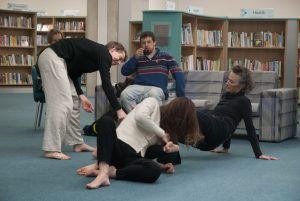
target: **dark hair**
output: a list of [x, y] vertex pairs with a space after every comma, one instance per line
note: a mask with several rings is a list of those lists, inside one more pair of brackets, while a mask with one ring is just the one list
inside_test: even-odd
[[55, 29], [51, 29], [47, 34], [47, 40], [49, 44], [52, 44], [53, 40], [53, 36], [59, 34], [60, 34], [62, 38], [64, 38], [64, 34], [59, 30]]
[[147, 37], [151, 37], [154, 43], [156, 41], [155, 34], [151, 31], [147, 31], [143, 32], [140, 36], [140, 44], [142, 40], [143, 39]]
[[126, 61], [128, 56], [127, 53], [127, 52], [124, 46], [120, 43], [116, 41], [112, 41], [108, 42], [105, 46], [109, 49], [108, 50], [115, 48], [116, 51], [119, 52], [124, 52], [125, 54], [124, 62], [125, 61]]
[[165, 130], [165, 132], [169, 134], [172, 141], [177, 142], [178, 140], [188, 145], [198, 142], [202, 137], [201, 133], [199, 129], [198, 121], [197, 119], [196, 108], [193, 102], [189, 99], [185, 97], [178, 97], [173, 100], [169, 103], [160, 107], [161, 119], [160, 124], [161, 128]]
[[252, 77], [252, 73], [251, 72], [248, 68], [237, 65], [233, 67], [231, 71], [236, 74], [240, 77], [240, 79], [239, 83], [244, 85], [244, 88], [242, 90], [246, 93], [250, 92], [253, 88], [254, 86]]

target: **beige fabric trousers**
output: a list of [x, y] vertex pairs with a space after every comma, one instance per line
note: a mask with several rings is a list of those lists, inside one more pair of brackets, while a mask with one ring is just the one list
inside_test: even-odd
[[45, 151], [54, 151], [61, 152], [62, 145], [70, 145], [70, 146], [83, 143], [83, 139], [80, 130], [80, 100], [77, 94], [73, 83], [67, 73], [67, 67], [64, 59], [60, 58], [56, 54], [51, 48], [46, 48], [39, 57], [38, 64], [40, 70], [46, 101], [46, 112], [44, 136], [42, 149]]

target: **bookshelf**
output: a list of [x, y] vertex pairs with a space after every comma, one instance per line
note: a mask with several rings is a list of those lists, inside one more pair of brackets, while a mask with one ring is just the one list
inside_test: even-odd
[[286, 20], [267, 20], [259, 19], [261, 20], [253, 19], [228, 19], [228, 36], [227, 45], [228, 49], [227, 64], [227, 69], [229, 69], [235, 64], [241, 64], [245, 66], [254, 71], [275, 71], [278, 75], [281, 80], [284, 77], [283, 74], [285, 51]]
[[[226, 20], [222, 18], [205, 16], [198, 16], [187, 13], [176, 11], [144, 11], [143, 16], [143, 30], [151, 30], [157, 35], [166, 35], [162, 37], [167, 41], [161, 46], [158, 42], [158, 47], [170, 53], [183, 68], [184, 71], [193, 70], [225, 70], [225, 62], [226, 50], [223, 43], [226, 27]], [[165, 32], [161, 33], [160, 28], [162, 26], [167, 26], [168, 28]]]
[[[59, 30], [63, 32], [65, 38], [69, 38], [80, 37], [85, 38], [86, 22], [86, 18], [82, 16], [71, 16], [73, 17], [68, 16], [64, 17], [65, 16], [38, 16], [37, 19], [37, 52], [39, 53], [49, 45], [47, 39], [47, 34], [49, 30], [54, 28]], [[86, 75], [83, 75], [81, 79], [81, 84], [86, 84]]]
[[130, 44], [129, 51], [130, 49], [129, 55], [132, 56], [133, 56], [138, 48], [140, 48], [140, 36], [142, 32], [142, 21], [130, 21], [129, 24], [130, 27], [129, 28], [130, 32], [129, 37]]
[[[293, 19], [275, 19], [273, 18], [265, 19], [216, 17], [195, 15], [179, 11], [159, 11], [143, 11], [143, 30], [152, 30], [156, 35], [164, 37], [164, 42], [161, 46], [158, 42], [158, 45], [161, 49], [169, 52], [183, 68], [185, 71], [192, 70], [230, 70], [232, 65], [239, 64], [244, 65], [254, 71], [274, 71], [278, 73], [281, 87], [296, 87], [297, 71], [300, 76], [299, 67], [300, 48], [298, 46], [298, 52], [294, 50], [296, 36], [299, 32], [300, 21]], [[160, 30], [162, 26], [167, 26], [167, 29]], [[298, 72], [294, 67], [298, 65]], [[297, 30], [294, 28], [297, 21]], [[300, 87], [300, 79], [298, 79], [298, 84]]]
[[15, 11], [9, 10], [0, 10], [0, 87], [21, 87], [32, 86], [31, 67], [36, 61], [36, 42], [35, 38], [36, 34], [36, 13], [34, 12]]
[[196, 38], [197, 49], [196, 50], [196, 70], [212, 70], [214, 71], [225, 70], [225, 58], [226, 52], [224, 44], [224, 40], [227, 26], [227, 24], [225, 20], [221, 18], [205, 17], [197, 17]]
[[84, 17], [66, 17], [42, 16], [38, 16], [37, 19], [37, 44], [38, 52], [39, 52], [43, 49], [48, 46], [47, 38], [47, 34], [49, 30], [54, 28], [59, 30], [63, 32], [66, 38], [71, 37], [85, 37], [85, 24], [86, 18]]

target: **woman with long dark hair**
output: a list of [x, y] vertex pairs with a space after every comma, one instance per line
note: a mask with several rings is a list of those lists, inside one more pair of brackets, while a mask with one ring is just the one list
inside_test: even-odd
[[78, 169], [77, 172], [79, 175], [92, 176], [97, 176], [92, 182], [86, 185], [87, 188], [92, 189], [102, 186], [108, 186], [110, 183], [109, 178], [113, 178], [121, 180], [126, 180], [152, 183], [158, 179], [161, 173], [162, 169], [172, 172], [174, 168], [172, 164], [162, 165], [144, 157], [147, 149], [151, 146], [157, 144], [161, 145], [162, 149], [165, 153], [174, 153], [179, 152], [179, 147], [177, 144], [177, 136], [182, 136], [185, 143], [195, 142], [199, 140], [199, 132], [195, 106], [190, 99], [184, 97], [176, 98], [168, 104], [160, 107], [156, 99], [149, 97], [144, 100], [134, 108], [120, 124], [118, 128], [114, 119], [110, 116], [104, 116], [92, 124], [91, 128], [97, 135], [97, 163]]

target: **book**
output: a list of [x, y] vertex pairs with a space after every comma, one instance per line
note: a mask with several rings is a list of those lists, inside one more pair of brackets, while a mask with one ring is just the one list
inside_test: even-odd
[[255, 32], [253, 38], [253, 46], [256, 47], [263, 47], [263, 43], [264, 33], [262, 32]]

